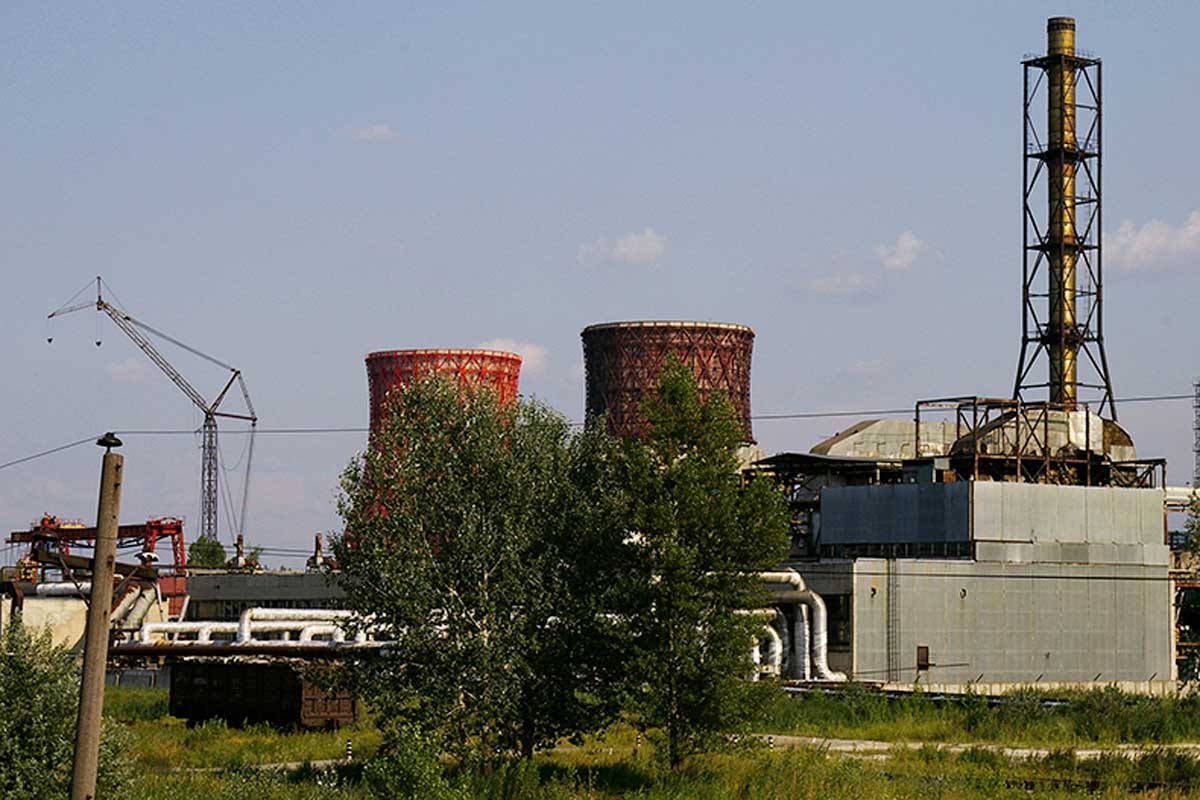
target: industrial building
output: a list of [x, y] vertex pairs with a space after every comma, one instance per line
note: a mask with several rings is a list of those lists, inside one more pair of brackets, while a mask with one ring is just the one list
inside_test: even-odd
[[[1118, 424], [1102, 329], [1100, 250], [1100, 60], [1076, 53], [1074, 19], [1049, 19], [1047, 54], [1025, 60], [1025, 116], [1023, 334], [1013, 398], [960, 397], [916, 403], [912, 420], [866, 420], [802, 453], [779, 454], [757, 464], [784, 482], [796, 515], [792, 565], [825, 600], [829, 611], [829, 664], [856, 679], [936, 684], [1169, 682], [1176, 678], [1172, 590], [1165, 510], [1165, 462], [1138, 459], [1131, 435]], [[783, 668], [798, 676], [807, 670], [798, 659]]]
[[[670, 356], [692, 368], [703, 397], [720, 391], [729, 398], [745, 428], [744, 467], [778, 481], [793, 510], [791, 553], [779, 570], [762, 574], [775, 612], [756, 652], [763, 672], [801, 681], [858, 681], [933, 686], [1114, 683], [1149, 692], [1172, 686], [1177, 674], [1174, 593], [1166, 528], [1166, 504], [1190, 493], [1166, 487], [1165, 461], [1139, 457], [1131, 434], [1119, 423], [1102, 331], [1100, 60], [1077, 52], [1072, 18], [1049, 19], [1047, 53], [1024, 61], [1024, 86], [1022, 332], [1012, 397], [966, 396], [917, 401], [910, 419], [863, 419], [806, 451], [767, 456], [755, 446], [750, 383], [754, 331], [745, 325], [702, 321], [617, 321], [590, 325], [581, 330], [588, 418], [603, 417], [612, 435], [641, 436], [647, 424], [639, 409]], [[210, 655], [226, 644], [257, 656], [274, 648], [293, 655], [368, 645], [338, 640], [328, 621], [341, 618], [342, 593], [326, 573], [188, 575], [188, 607], [170, 609], [187, 620], [154, 624], [154, 636], [171, 636], [170, 647]], [[429, 375], [449, 376], [465, 387], [488, 386], [506, 403], [517, 396], [521, 359], [517, 354], [486, 350], [423, 349], [371, 352], [366, 358], [372, 432], [384, 425], [391, 390]], [[122, 652], [154, 651], [148, 628]], [[256, 616], [265, 609], [292, 609], [291, 616]], [[209, 634], [234, 634], [237, 640], [208, 640]]]
[[[1023, 332], [1013, 398], [960, 397], [917, 402], [912, 419], [863, 420], [805, 453], [784, 453], [758, 460], [751, 468], [776, 477], [788, 493], [794, 513], [793, 547], [785, 572], [766, 574], [778, 615], [761, 649], [766, 666], [789, 678], [959, 685], [974, 684], [1126, 682], [1150, 687], [1175, 680], [1173, 601], [1165, 510], [1165, 462], [1138, 459], [1131, 435], [1119, 425], [1103, 339], [1100, 255], [1100, 60], [1076, 53], [1074, 19], [1050, 18], [1047, 53], [1025, 61]], [[749, 426], [750, 331], [742, 326], [701, 323], [626, 322], [590, 326], [583, 331], [589, 415], [607, 412], [613, 433], [636, 434], [641, 424], [632, 411], [670, 352], [692, 367], [702, 388], [726, 391]]]

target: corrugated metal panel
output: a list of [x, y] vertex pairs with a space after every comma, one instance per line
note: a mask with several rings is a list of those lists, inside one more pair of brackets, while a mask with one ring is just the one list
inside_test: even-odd
[[870, 544], [958, 541], [967, 541], [969, 534], [969, 484], [964, 482], [941, 484], [895, 484], [879, 486], [828, 487], [823, 490], [821, 500], [822, 525], [821, 539], [822, 545], [841, 544]]

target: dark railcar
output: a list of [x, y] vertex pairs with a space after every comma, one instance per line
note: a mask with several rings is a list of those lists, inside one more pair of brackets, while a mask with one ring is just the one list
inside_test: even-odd
[[172, 716], [194, 722], [210, 719], [222, 719], [230, 726], [262, 722], [284, 727], [325, 728], [351, 723], [357, 718], [357, 701], [345, 691], [328, 692], [304, 679], [292, 664], [188, 660], [176, 662], [172, 667], [169, 707]]

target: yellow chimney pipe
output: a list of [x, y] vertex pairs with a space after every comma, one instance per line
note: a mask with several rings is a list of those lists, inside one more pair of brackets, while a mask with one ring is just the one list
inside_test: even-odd
[[1076, 332], [1076, 158], [1075, 65], [1071, 59], [1075, 54], [1075, 19], [1068, 17], [1051, 17], [1047, 24], [1048, 56], [1065, 56], [1048, 66], [1048, 206], [1049, 328], [1052, 337], [1048, 343], [1050, 370], [1050, 401], [1074, 405], [1077, 400], [1077, 359], [1079, 347]]

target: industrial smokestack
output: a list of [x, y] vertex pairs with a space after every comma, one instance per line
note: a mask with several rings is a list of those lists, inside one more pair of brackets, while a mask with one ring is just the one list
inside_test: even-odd
[[1049, 224], [1047, 234], [1049, 270], [1049, 401], [1074, 406], [1077, 401], [1077, 360], [1080, 342], [1076, 324], [1076, 267], [1078, 252], [1076, 234], [1076, 173], [1079, 156], [1076, 137], [1075, 62], [1075, 19], [1068, 17], [1052, 17], [1047, 22], [1048, 135], [1047, 150]]
[[[1013, 397], [1030, 403], [1034, 391], [1046, 389], [1048, 402], [1072, 410], [1085, 403], [1117, 420], [1113, 390], [1103, 339], [1101, 172], [1102, 129], [1100, 59], [1076, 50], [1076, 21], [1069, 17], [1051, 17], [1047, 23], [1047, 53], [1024, 59], [1024, 106], [1022, 342]], [[1044, 355], [1049, 367], [1045, 380], [1033, 370]], [[1037, 107], [1045, 103], [1045, 116]]]

